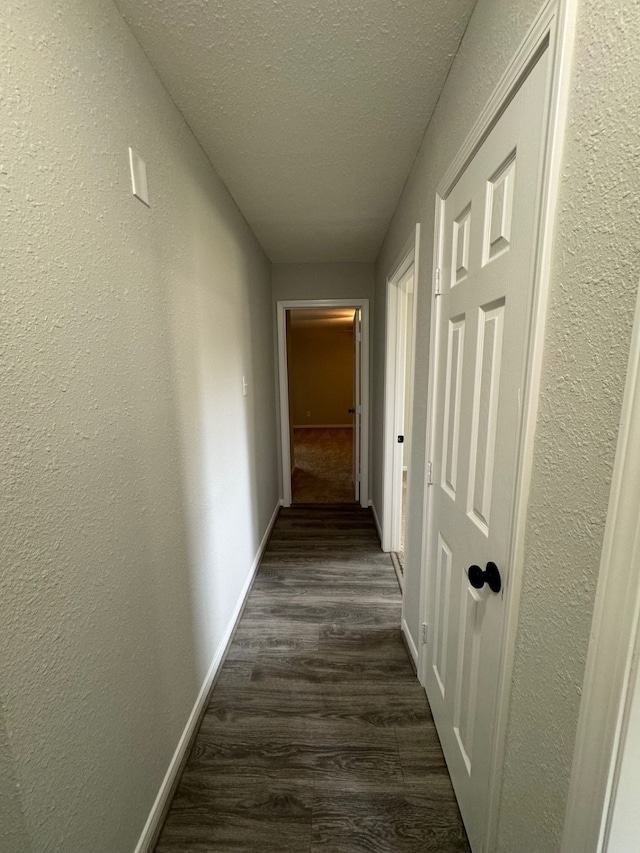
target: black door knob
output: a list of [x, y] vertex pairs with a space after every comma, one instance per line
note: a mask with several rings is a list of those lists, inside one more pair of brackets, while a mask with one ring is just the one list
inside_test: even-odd
[[468, 576], [470, 584], [477, 589], [481, 589], [486, 582], [492, 592], [497, 593], [501, 591], [501, 577], [497, 565], [491, 561], [488, 562], [484, 571], [477, 565], [470, 566], [468, 570]]
[[355, 413], [355, 408], [349, 408], [348, 411], [348, 413], [353, 414]]

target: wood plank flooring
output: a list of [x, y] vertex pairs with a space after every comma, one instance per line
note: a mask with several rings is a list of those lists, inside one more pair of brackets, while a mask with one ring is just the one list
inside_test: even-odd
[[389, 556], [381, 552], [371, 512], [352, 505], [295, 506], [281, 511], [161, 835], [155, 853], [260, 853], [267, 850], [301, 853], [470, 853], [425, 695], [414, 676], [400, 634], [400, 596]]

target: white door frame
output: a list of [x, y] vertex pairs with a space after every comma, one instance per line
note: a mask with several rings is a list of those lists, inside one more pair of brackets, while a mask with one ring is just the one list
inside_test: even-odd
[[354, 499], [357, 503], [360, 498], [360, 486], [361, 458], [360, 454], [361, 432], [361, 379], [362, 325], [362, 319], [361, 312], [356, 309], [354, 313], [353, 324], [353, 406], [354, 411], [352, 439], [352, 469], [354, 492]]
[[290, 417], [289, 408], [286, 327], [286, 311], [298, 308], [306, 309], [321, 308], [345, 308], [362, 309], [362, 337], [361, 394], [362, 398], [361, 425], [361, 444], [360, 448], [361, 460], [360, 506], [369, 507], [369, 298], [345, 299], [285, 300], [277, 301], [278, 374], [280, 405], [279, 409], [280, 417], [281, 449], [282, 464], [281, 473], [281, 504], [285, 507], [290, 506], [292, 501], [291, 478], [291, 462], [289, 424]]
[[[400, 291], [399, 284], [412, 265], [414, 269], [414, 306], [417, 292], [420, 227], [418, 222], [387, 279], [384, 402], [382, 524], [381, 547], [384, 552], [397, 551], [402, 508], [402, 491], [398, 495], [397, 444], [398, 425], [404, 417], [404, 390], [400, 394], [397, 379], [399, 366], [406, 361], [406, 353], [401, 351], [406, 345], [405, 337], [400, 328], [400, 322], [406, 319], [402, 304], [404, 296]], [[414, 386], [416, 328], [416, 312], [414, 307], [412, 344], [413, 354], [410, 365], [410, 388]], [[409, 493], [409, 485], [407, 481], [407, 496]], [[408, 470], [408, 480], [410, 475], [410, 464]]]
[[422, 642], [419, 646], [418, 674], [424, 685], [427, 662], [424, 643], [428, 635], [428, 597], [429, 589], [426, 558], [430, 549], [431, 511], [429, 496], [429, 466], [437, 451], [432, 442], [435, 428], [435, 378], [437, 374], [437, 345], [439, 274], [441, 252], [441, 225], [445, 199], [499, 118], [533, 65], [545, 49], [549, 49], [548, 124], [542, 150], [542, 190], [537, 219], [538, 225], [535, 240], [530, 334], [527, 343], [528, 377], [523, 393], [515, 497], [510, 552], [510, 573], [504, 592], [505, 619], [501, 647], [502, 668], [497, 697], [484, 850], [496, 850], [498, 817], [510, 693], [522, 581], [522, 569], [527, 508], [532, 468], [534, 439], [540, 384], [555, 215], [561, 179], [562, 147], [571, 81], [570, 70], [575, 24], [577, 0], [546, 0], [531, 27], [460, 150], [443, 177], [436, 191], [432, 283], [432, 304], [430, 338], [430, 358], [427, 415], [427, 452], [425, 462], [424, 516], [422, 549], [421, 606]]
[[624, 398], [595, 603], [578, 726], [561, 853], [603, 853], [608, 850], [610, 824], [625, 742], [634, 682], [637, 674], [640, 651], [640, 297], [637, 303]]

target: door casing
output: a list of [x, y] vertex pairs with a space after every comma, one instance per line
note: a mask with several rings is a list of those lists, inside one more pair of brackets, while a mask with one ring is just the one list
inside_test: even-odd
[[547, 0], [458, 153], [442, 178], [436, 191], [432, 280], [432, 299], [427, 417], [427, 444], [424, 499], [420, 616], [422, 642], [418, 644], [418, 675], [424, 685], [427, 661], [424, 645], [428, 637], [428, 560], [432, 524], [429, 498], [428, 471], [436, 450], [432, 442], [436, 424], [435, 397], [435, 379], [437, 375], [437, 343], [439, 272], [441, 265], [441, 225], [445, 199], [525, 78], [529, 70], [545, 49], [549, 49], [548, 106], [548, 126], [543, 144], [542, 191], [534, 242], [534, 274], [530, 332], [527, 342], [527, 375], [522, 397], [522, 414], [516, 477], [516, 493], [511, 531], [509, 583], [505, 590], [505, 617], [501, 648], [501, 669], [493, 737], [490, 785], [484, 851], [491, 851], [497, 847], [498, 810], [504, 758], [505, 740], [522, 580], [525, 526], [533, 460], [533, 451], [540, 385], [550, 273], [554, 222], [561, 179], [562, 148], [571, 81], [570, 66], [575, 28], [577, 0]]
[[400, 408], [404, 401], [404, 393], [400, 393], [397, 380], [399, 365], [405, 363], [405, 354], [402, 350], [406, 343], [400, 329], [400, 322], [403, 317], [403, 297], [399, 285], [409, 269], [413, 266], [414, 286], [414, 300], [412, 344], [414, 352], [411, 358], [409, 384], [412, 389], [414, 385], [416, 322], [415, 302], [417, 298], [420, 227], [418, 223], [387, 281], [384, 406], [382, 538], [382, 550], [386, 552], [397, 550], [399, 537], [402, 494], [398, 492], [397, 445], [398, 424], [403, 416]]
[[282, 300], [276, 303], [277, 319], [278, 372], [281, 468], [281, 506], [289, 507], [292, 501], [291, 486], [291, 457], [289, 427], [290, 418], [289, 407], [286, 326], [286, 312], [291, 309], [336, 308], [346, 308], [361, 309], [362, 318], [361, 385], [360, 449], [361, 459], [360, 506], [369, 507], [369, 299], [365, 298], [348, 299]]

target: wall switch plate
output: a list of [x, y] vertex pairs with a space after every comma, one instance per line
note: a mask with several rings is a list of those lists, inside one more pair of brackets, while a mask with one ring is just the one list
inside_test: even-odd
[[248, 384], [248, 383], [245, 377], [243, 375], [242, 384], [243, 392], [243, 396], [247, 396]]
[[129, 146], [129, 159], [133, 194], [143, 203], [148, 207], [150, 207], [146, 167], [145, 161]]

